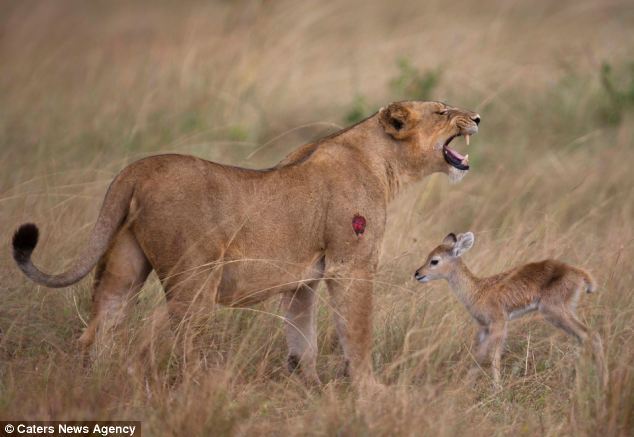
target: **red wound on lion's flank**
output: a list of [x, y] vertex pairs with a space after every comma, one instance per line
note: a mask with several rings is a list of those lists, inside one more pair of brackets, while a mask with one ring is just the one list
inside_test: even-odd
[[362, 216], [357, 214], [353, 217], [352, 224], [353, 229], [356, 235], [358, 236], [364, 233], [366, 225], [366, 219]]

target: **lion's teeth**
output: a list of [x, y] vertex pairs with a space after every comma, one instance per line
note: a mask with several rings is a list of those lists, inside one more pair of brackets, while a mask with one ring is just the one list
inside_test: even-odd
[[469, 155], [467, 154], [466, 154], [461, 162], [463, 164], [468, 164], [469, 159]]
[[465, 138], [466, 145], [469, 145], [470, 143], [470, 135], [466, 135], [464, 136]]

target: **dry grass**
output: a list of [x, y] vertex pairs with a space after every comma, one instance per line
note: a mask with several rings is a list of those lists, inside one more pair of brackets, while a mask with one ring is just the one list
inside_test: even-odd
[[[613, 105], [598, 79], [602, 61], [615, 65], [615, 82], [627, 78], [627, 64], [634, 59], [634, 9], [628, 0], [432, 2], [341, 1], [299, 4], [293, 1], [154, 3], [55, 1], [0, 2], [0, 236], [7, 243], [15, 226], [28, 219], [41, 224], [44, 235], [34, 260], [52, 271], [60, 269], [75, 257], [93, 223], [107, 183], [126, 163], [145, 155], [172, 150], [250, 167], [268, 166], [303, 141], [334, 130], [359, 95], [372, 107], [397, 98], [387, 84], [397, 73], [396, 60], [405, 56], [420, 71], [440, 69], [442, 79], [433, 96], [481, 112], [484, 121], [471, 149], [473, 172], [458, 186], [439, 175], [408, 191], [392, 206], [376, 294], [374, 365], [388, 389], [371, 400], [356, 397], [345, 381], [333, 379], [340, 360], [327, 305], [320, 305], [318, 370], [329, 384], [321, 390], [308, 390], [286, 374], [284, 340], [276, 301], [248, 310], [220, 309], [202, 335], [207, 360], [179, 383], [172, 383], [169, 367], [147, 380], [128, 366], [148, 325], [146, 317], [162, 298], [156, 279], [148, 282], [124, 334], [93, 366], [84, 368], [72, 346], [90, 312], [90, 281], [59, 291], [40, 288], [25, 280], [14, 267], [6, 243], [0, 258], [0, 329], [0, 419], [142, 419], [145, 435], [301, 434], [336, 435], [450, 435], [461, 434], [628, 435], [634, 427], [634, 226], [634, 115], [625, 107]], [[535, 318], [513, 324], [503, 365], [504, 391], [494, 392], [485, 374], [474, 387], [463, 380], [473, 361], [469, 353], [474, 326], [443, 283], [422, 287], [410, 278], [424, 256], [448, 231], [475, 231], [477, 243], [466, 259], [475, 271], [486, 274], [542, 257], [558, 257], [591, 270], [599, 280], [599, 293], [582, 300], [580, 314], [605, 340], [611, 380], [606, 392], [599, 390], [593, 361], [569, 339]], [[622, 109], [620, 120], [605, 116]]]

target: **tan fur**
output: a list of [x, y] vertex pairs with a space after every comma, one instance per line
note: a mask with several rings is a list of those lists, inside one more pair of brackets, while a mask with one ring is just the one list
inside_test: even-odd
[[[590, 330], [576, 317], [576, 307], [580, 294], [593, 292], [595, 288], [594, 280], [587, 271], [552, 259], [526, 264], [493, 276], [482, 278], [475, 276], [463, 262], [461, 255], [472, 247], [474, 240], [474, 235], [470, 232], [456, 236], [450, 233], [441, 244], [431, 251], [422, 267], [416, 271], [415, 276], [418, 281], [425, 282], [441, 279], [447, 280], [452, 290], [474, 318], [480, 327], [476, 340], [476, 360], [482, 364], [487, 358], [491, 358], [495, 384], [500, 384], [500, 361], [507, 333], [507, 323], [533, 311], [538, 311], [552, 324], [583, 343], [590, 337]], [[604, 363], [600, 337], [596, 334], [591, 341], [602, 372], [601, 378], [605, 387], [607, 374], [603, 367]]]
[[[444, 162], [441, 145], [452, 135], [477, 133], [478, 114], [434, 102], [402, 102], [393, 104], [356, 125], [296, 150], [271, 170], [251, 170], [218, 164], [191, 156], [169, 155], [155, 156], [132, 163], [116, 177], [109, 190], [86, 252], [68, 272], [55, 276], [43, 273], [22, 255], [15, 257], [23, 271], [32, 279], [47, 286], [66, 286], [79, 280], [99, 261], [94, 290], [94, 316], [80, 341], [89, 346], [98, 330], [142, 285], [150, 271], [154, 268], [164, 287], [171, 316], [179, 325], [191, 312], [206, 312], [215, 303], [237, 306], [257, 303], [282, 293], [288, 320], [289, 368], [299, 364], [308, 380], [318, 381], [315, 369], [316, 339], [313, 313], [314, 290], [319, 279], [326, 279], [340, 338], [353, 377], [370, 375], [372, 280], [377, 268], [388, 203], [403, 185], [439, 171], [459, 177], [464, 173]], [[364, 216], [367, 226], [359, 237], [352, 228], [354, 215]]]

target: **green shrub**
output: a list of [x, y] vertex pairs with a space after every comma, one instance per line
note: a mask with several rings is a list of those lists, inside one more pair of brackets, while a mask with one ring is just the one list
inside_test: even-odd
[[347, 124], [353, 124], [357, 123], [365, 118], [372, 113], [372, 112], [368, 105], [365, 97], [357, 93], [351, 105], [344, 118]]
[[437, 86], [440, 80], [440, 70], [436, 69], [432, 70], [421, 71], [413, 65], [409, 59], [405, 58], [401, 58], [397, 62], [399, 73], [395, 78], [390, 81], [390, 87], [393, 93], [401, 98], [411, 100], [428, 100], [432, 99], [433, 93]]
[[[433, 70], [422, 71], [415, 67], [409, 59], [405, 58], [400, 58], [396, 64], [398, 68], [398, 75], [389, 81], [389, 87], [391, 92], [394, 96], [393, 100], [431, 100], [434, 92], [440, 80], [440, 70], [437, 69]], [[349, 108], [343, 117], [347, 125], [357, 123], [372, 114], [376, 109], [376, 105], [369, 105], [366, 97], [360, 94], [356, 94]]]
[[623, 113], [634, 108], [634, 62], [630, 62], [623, 75], [627, 77], [623, 82], [627, 82], [623, 87], [622, 83], [617, 85], [613, 68], [609, 63], [605, 62], [601, 67], [600, 78], [603, 89], [607, 97], [608, 102], [602, 113], [607, 122], [612, 123], [617, 123], [621, 120]]

